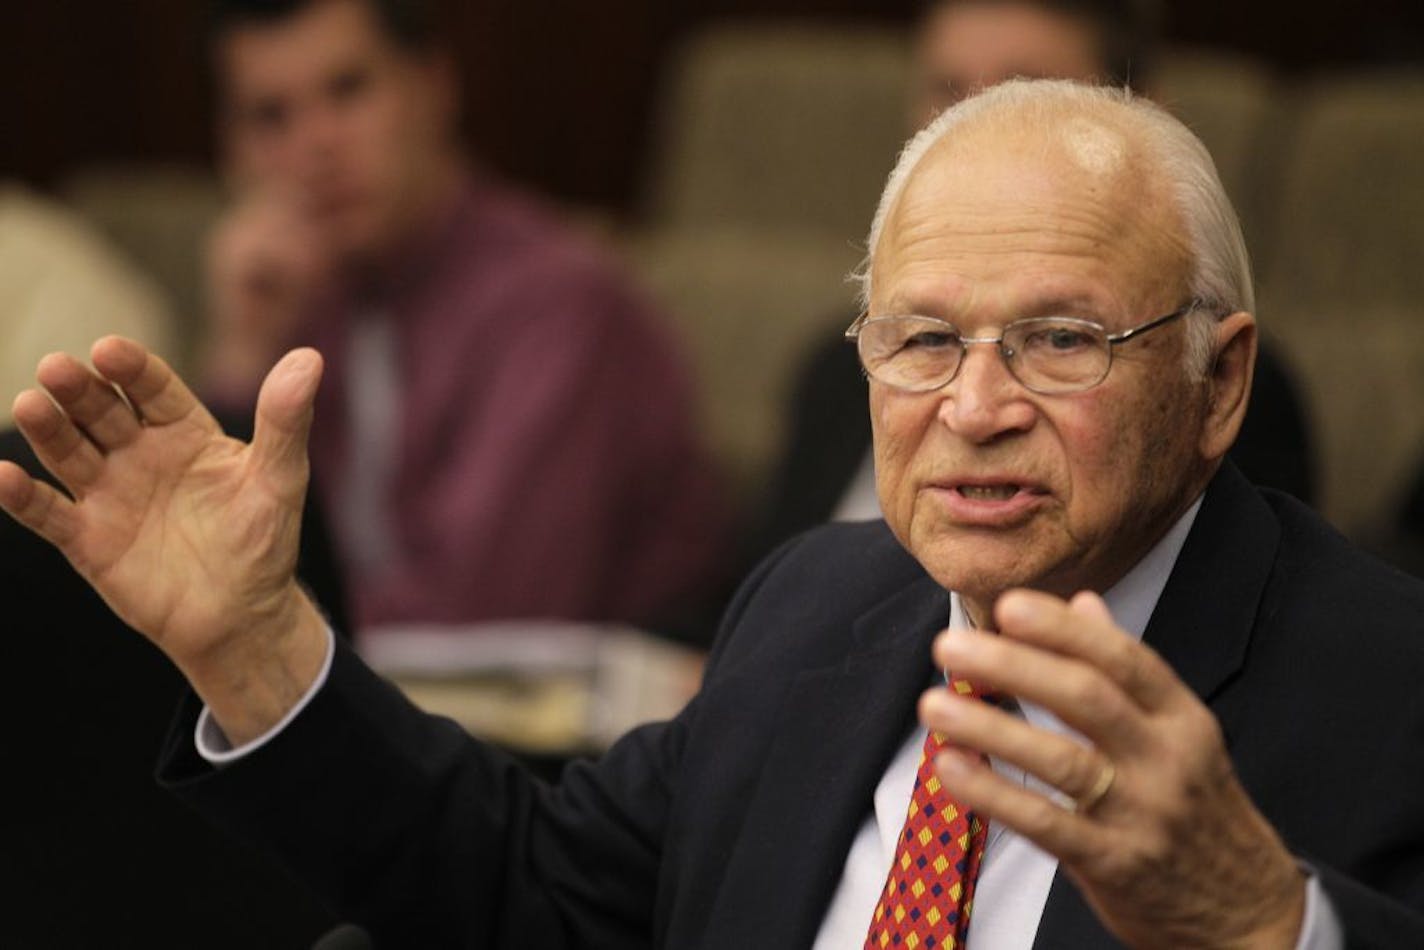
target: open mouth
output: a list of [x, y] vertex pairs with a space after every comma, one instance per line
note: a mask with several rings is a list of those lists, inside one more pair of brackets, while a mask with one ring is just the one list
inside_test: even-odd
[[1015, 484], [998, 484], [994, 485], [958, 485], [955, 490], [965, 498], [976, 501], [1001, 501], [1010, 499], [1023, 490], [1022, 486]]
[[1018, 522], [1040, 508], [1048, 499], [1050, 492], [1042, 485], [1016, 481], [943, 482], [936, 486], [935, 493], [947, 514], [955, 521], [963, 525], [977, 525], [987, 527], [1004, 527]]

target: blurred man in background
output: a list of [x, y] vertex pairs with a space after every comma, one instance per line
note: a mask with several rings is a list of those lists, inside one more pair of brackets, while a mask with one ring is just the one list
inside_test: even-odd
[[[965, 96], [1012, 78], [1062, 78], [1127, 86], [1139, 92], [1150, 91], [1163, 10], [1155, 0], [927, 0], [914, 40], [915, 78], [910, 114], [916, 128]], [[813, 354], [797, 380], [790, 409], [789, 437], [762, 509], [745, 540], [742, 562], [749, 567], [791, 535], [831, 518], [850, 520], [880, 518], [862, 374], [853, 349], [835, 339]], [[1267, 341], [1260, 349], [1249, 411], [1231, 457], [1252, 481], [1289, 492], [1310, 504], [1315, 500], [1314, 456], [1302, 402], [1292, 378]]]
[[1141, 89], [1151, 70], [1160, 30], [1161, 6], [1154, 0], [929, 0], [925, 3], [915, 44], [916, 62], [915, 119], [919, 126], [970, 93], [1015, 78], [1069, 78]]
[[331, 368], [318, 407], [311, 462], [350, 576], [358, 629], [409, 621], [458, 622], [517, 617], [650, 621], [696, 590], [713, 566], [720, 519], [719, 489], [695, 432], [690, 381], [662, 321], [596, 250], [567, 233], [545, 208], [471, 168], [457, 144], [458, 99], [453, 69], [434, 39], [432, 22], [420, 5], [396, 0], [221, 0], [213, 6], [211, 38], [225, 158], [239, 197], [211, 242], [209, 391], [223, 405], [250, 405], [264, 369], [293, 343], [319, 347]]

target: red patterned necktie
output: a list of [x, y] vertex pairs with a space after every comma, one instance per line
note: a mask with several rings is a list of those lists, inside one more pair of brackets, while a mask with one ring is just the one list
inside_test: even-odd
[[[864, 950], [888, 948], [954, 950], [965, 945], [977, 876], [985, 845], [987, 828], [978, 818], [954, 802], [942, 788], [933, 768], [934, 757], [945, 747], [945, 737], [931, 730], [925, 741], [908, 812], [887, 879], [869, 927]], [[963, 695], [982, 696], [968, 680], [950, 680], [950, 688]]]

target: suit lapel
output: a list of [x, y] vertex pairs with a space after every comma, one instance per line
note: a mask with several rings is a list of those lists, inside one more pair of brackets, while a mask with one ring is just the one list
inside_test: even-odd
[[[1264, 589], [1272, 568], [1280, 538], [1280, 526], [1267, 504], [1228, 460], [1211, 483], [1197, 517], [1144, 633], [1144, 640], [1158, 651], [1191, 689], [1216, 712], [1229, 742], [1232, 723], [1213, 701], [1244, 664]], [[1099, 922], [1070, 880], [1061, 871], [1055, 875], [1033, 950], [1073, 950], [1120, 945]]]
[[851, 841], [870, 810], [873, 791], [911, 723], [917, 699], [934, 675], [928, 648], [933, 635], [947, 623], [950, 596], [927, 577], [908, 586], [854, 623], [854, 647], [838, 666], [804, 671], [797, 677], [775, 726], [776, 734], [725, 877], [705, 946], [810, 946], [840, 876]]
[[1203, 701], [1210, 703], [1219, 690], [1243, 666], [1264, 588], [1273, 566], [1280, 538], [1280, 527], [1271, 509], [1234, 466], [1227, 462], [1213, 482], [1146, 630], [1145, 641], [1155, 648]]

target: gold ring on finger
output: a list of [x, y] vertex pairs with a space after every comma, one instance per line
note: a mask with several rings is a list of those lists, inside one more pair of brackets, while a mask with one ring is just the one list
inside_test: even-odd
[[1103, 766], [1090, 790], [1075, 800], [1075, 813], [1084, 814], [1089, 812], [1102, 801], [1115, 781], [1116, 773], [1115, 765], [1109, 760], [1105, 760]]

